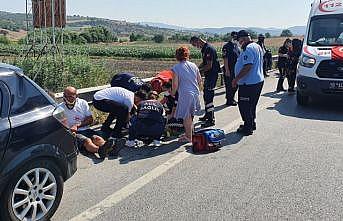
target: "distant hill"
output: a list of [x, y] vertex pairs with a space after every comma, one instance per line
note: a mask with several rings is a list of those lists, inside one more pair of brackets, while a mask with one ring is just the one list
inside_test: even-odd
[[[75, 15], [67, 17], [67, 29], [79, 30], [86, 27], [103, 26], [107, 28], [118, 36], [129, 36], [131, 33], [148, 35], [153, 36], [157, 34], [162, 34], [166, 36], [171, 36], [178, 33], [181, 34], [191, 35], [203, 33], [212, 36], [216, 33], [221, 35], [242, 29], [249, 29], [258, 33], [269, 33], [274, 36], [279, 36], [283, 29], [275, 28], [263, 28], [253, 27], [249, 28], [243, 27], [234, 27], [212, 28], [190, 28], [160, 23], [143, 22], [137, 23], [132, 23], [124, 21], [113, 20], [107, 19]], [[26, 21], [25, 23], [26, 15], [23, 13], [13, 13], [0, 11], [0, 28], [12, 31], [26, 30]], [[304, 26], [289, 27], [294, 35], [304, 35], [306, 27]], [[31, 15], [28, 19], [32, 19]]]
[[[283, 29], [277, 28], [268, 28], [248, 27], [233, 27], [213, 28], [189, 28], [185, 27], [177, 26], [161, 23], [144, 22], [140, 22], [139, 24], [143, 24], [155, 27], [165, 28], [184, 31], [194, 31], [203, 33], [216, 34], [224, 34], [229, 33], [233, 31], [237, 31], [243, 29], [248, 29], [258, 33], [262, 33], [264, 34], [268, 32], [272, 35], [275, 36], [280, 36], [281, 33]], [[306, 31], [306, 26], [293, 26], [295, 27], [290, 27], [287, 29], [291, 30], [294, 35], [304, 35]]]
[[180, 26], [171, 25], [163, 23], [146, 22], [138, 22], [140, 23], [136, 23], [138, 24], [146, 26], [156, 27], [170, 29], [182, 31], [191, 31], [193, 30], [194, 32], [194, 29], [190, 28], [188, 28]]
[[298, 35], [305, 35], [306, 31], [306, 26], [293, 26], [295, 27], [290, 27], [289, 29], [293, 34]]
[[[108, 19], [88, 17], [78, 16], [68, 16], [68, 21], [67, 26], [70, 28], [80, 28], [90, 26], [104, 26], [118, 35], [129, 35], [130, 33], [150, 35], [163, 34], [169, 36], [180, 32], [175, 29], [171, 29], [164, 27], [151, 26], [143, 24], [129, 23], [131, 22], [112, 20]], [[194, 30], [189, 32], [195, 32]]]
[[26, 14], [22, 13], [12, 13], [1, 11], [0, 12], [0, 28], [5, 29], [12, 31], [26, 30], [26, 23], [25, 21], [26, 19]]

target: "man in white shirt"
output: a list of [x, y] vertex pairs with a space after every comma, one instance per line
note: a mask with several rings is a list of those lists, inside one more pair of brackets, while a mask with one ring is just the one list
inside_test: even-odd
[[[120, 138], [123, 136], [121, 131], [123, 127], [125, 127], [128, 122], [130, 117], [130, 113], [141, 100], [146, 100], [147, 96], [143, 91], [139, 91], [134, 93], [126, 89], [119, 87], [111, 87], [99, 91], [94, 94], [93, 100], [93, 104], [95, 108], [101, 111], [110, 114], [106, 120], [103, 124], [101, 129], [107, 136], [111, 136], [115, 138]], [[113, 130], [110, 127], [114, 119], [116, 119], [116, 124]]]
[[59, 105], [65, 110], [65, 114], [67, 118], [67, 124], [69, 128], [72, 132], [76, 134], [77, 144], [79, 148], [83, 147], [89, 152], [94, 153], [98, 153], [101, 158], [105, 158], [108, 152], [112, 151], [115, 147], [115, 143], [113, 139], [106, 141], [101, 137], [93, 130], [89, 127], [93, 122], [93, 118], [88, 103], [84, 100], [77, 97], [77, 90], [73, 87], [67, 87], [64, 91], [63, 98], [64, 102]]

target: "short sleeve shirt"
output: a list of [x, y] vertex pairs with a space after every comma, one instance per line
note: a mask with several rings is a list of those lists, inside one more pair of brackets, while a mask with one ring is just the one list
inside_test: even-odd
[[[70, 109], [66, 107], [65, 103], [61, 103], [60, 105], [64, 110], [67, 120], [67, 124], [69, 128], [75, 125], [80, 125], [82, 121], [84, 121], [86, 117], [92, 116], [89, 105], [88, 105], [87, 101], [83, 100], [84, 99], [77, 98], [76, 101], [74, 108], [70, 110]], [[78, 131], [83, 131], [90, 128], [88, 127], [90, 126], [84, 126], [86, 127], [78, 128]]]
[[224, 59], [228, 59], [228, 61], [230, 68], [234, 68], [234, 64], [235, 65], [240, 54], [241, 53], [239, 48], [237, 44], [231, 41], [230, 41], [224, 45], [222, 49], [222, 54]]
[[240, 80], [239, 79], [238, 85], [250, 85], [259, 83], [263, 81], [264, 81], [263, 68], [263, 51], [261, 47], [256, 43], [250, 43], [246, 48], [240, 55], [237, 61], [235, 68], [235, 76], [237, 76], [246, 64], [247, 65], [251, 63], [252, 67], [250, 71], [245, 77]]
[[131, 73], [119, 73], [112, 78], [111, 83], [111, 87], [121, 87], [131, 91], [134, 92], [138, 91], [144, 83], [142, 79], [138, 77]]
[[218, 59], [217, 53], [215, 48], [211, 45], [207, 43], [205, 43], [205, 44], [201, 51], [202, 55], [203, 63], [205, 65], [212, 61], [212, 68], [210, 71], [210, 73], [218, 73], [220, 68], [220, 65]]
[[122, 104], [128, 107], [128, 108], [130, 112], [134, 104], [134, 93], [124, 88], [118, 87], [110, 87], [112, 88], [107, 88], [99, 91], [94, 94], [94, 99], [97, 100], [112, 100], [120, 104]]

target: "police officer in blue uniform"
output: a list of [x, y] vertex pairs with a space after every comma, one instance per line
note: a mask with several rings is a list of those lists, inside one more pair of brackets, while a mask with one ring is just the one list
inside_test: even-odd
[[263, 65], [263, 51], [261, 47], [256, 43], [252, 41], [249, 32], [242, 30], [238, 32], [239, 43], [242, 47], [242, 51], [237, 61], [235, 68], [235, 78], [232, 83], [233, 88], [238, 86], [238, 93], [239, 99], [238, 104], [240, 113], [244, 124], [238, 128], [237, 132], [245, 136], [252, 135], [254, 130], [256, 130], [256, 108], [260, 97], [264, 82]]
[[231, 40], [226, 43], [222, 48], [222, 52], [224, 63], [223, 71], [226, 91], [226, 105], [229, 106], [237, 106], [237, 102], [234, 99], [237, 89], [232, 87], [232, 81], [235, 77], [234, 72], [236, 63], [238, 58], [240, 54], [240, 49], [237, 42], [238, 40], [237, 32], [232, 32], [231, 35]]
[[199, 68], [200, 72], [205, 76], [203, 96], [205, 105], [205, 116], [198, 120], [203, 121], [202, 127], [207, 127], [214, 126], [215, 124], [214, 110], [215, 110], [213, 101], [215, 93], [214, 90], [215, 89], [218, 77], [218, 73], [220, 72], [220, 66], [216, 50], [214, 47], [202, 39], [195, 36], [191, 38], [190, 43], [195, 47], [201, 49], [202, 57], [202, 63]]

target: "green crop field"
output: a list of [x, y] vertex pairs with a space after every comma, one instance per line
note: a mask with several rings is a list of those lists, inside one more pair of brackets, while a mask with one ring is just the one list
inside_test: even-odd
[[[175, 50], [181, 45], [161, 44], [147, 44], [143, 45], [135, 44], [122, 45], [116, 44], [89, 44], [87, 45], [65, 45], [59, 48], [66, 55], [86, 55], [90, 56], [111, 57], [137, 58], [139, 59], [162, 58], [174, 58]], [[5, 45], [0, 43], [0, 55], [14, 55], [14, 56], [22, 54], [29, 48], [25, 45], [11, 44]], [[191, 52], [193, 58], [200, 58], [201, 56], [200, 51], [193, 48], [192, 47]], [[39, 52], [43, 47], [41, 44], [40, 46], [36, 46], [36, 50]]]
[[[201, 54], [199, 50], [187, 44], [167, 43], [158, 44], [156, 43], [136, 43], [123, 43], [74, 45], [70, 44], [58, 47], [63, 54], [63, 59], [59, 57], [55, 58], [44, 55], [39, 59], [34, 58], [32, 51], [24, 58], [30, 47], [14, 43], [8, 44], [0, 44], [0, 62], [9, 63], [14, 64], [24, 69], [25, 73], [47, 90], [55, 92], [61, 91], [66, 85], [73, 85], [79, 88], [101, 85], [108, 83], [113, 75], [122, 72], [131, 72], [143, 78], [154, 76], [159, 71], [171, 68], [176, 62], [174, 57], [176, 49], [183, 45], [189, 46], [191, 53], [191, 60], [200, 65]], [[275, 55], [279, 46], [284, 40], [282, 37], [275, 39], [267, 39], [266, 46], [272, 50]], [[217, 49], [219, 58], [221, 58], [221, 48], [224, 43], [214, 43], [215, 48]], [[35, 53], [36, 55], [43, 51], [43, 46], [37, 45]]]

